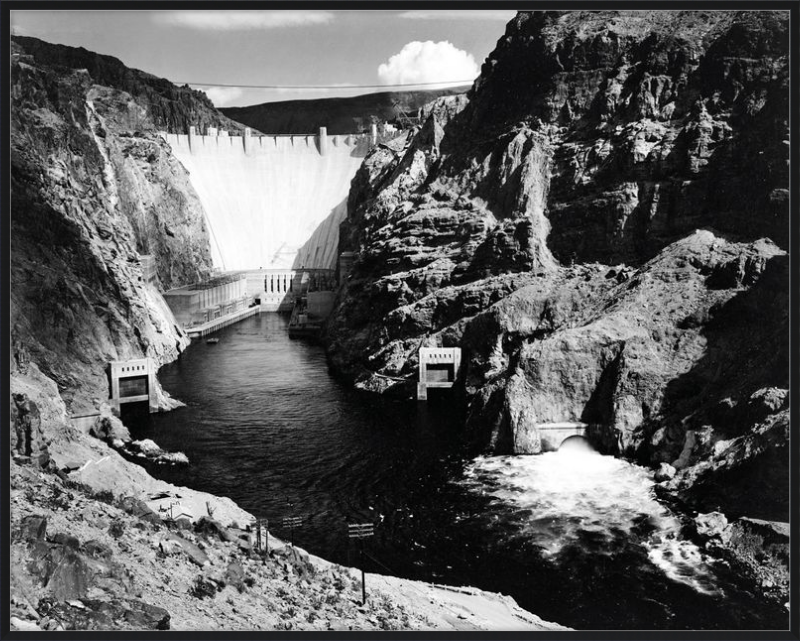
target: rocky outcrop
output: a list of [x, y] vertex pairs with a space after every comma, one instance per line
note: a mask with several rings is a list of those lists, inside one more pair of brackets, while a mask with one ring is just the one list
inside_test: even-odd
[[[79, 483], [11, 462], [10, 579], [10, 622], [13, 630], [298, 630], [505, 629], [564, 630], [521, 609], [511, 598], [468, 588], [451, 588], [368, 574], [369, 599], [361, 606], [361, 572], [325, 561], [269, 536], [269, 552], [253, 549], [253, 531], [245, 531], [205, 517], [193, 527], [182, 520], [162, 520], [139, 500], [107, 491], [95, 492]], [[252, 524], [253, 517], [239, 509], [235, 519], [242, 525]], [[225, 516], [220, 503], [215, 513]]]
[[[56, 382], [56, 394], [35, 402], [39, 412], [50, 411], [43, 408], [62, 398], [71, 414], [93, 409], [108, 397], [107, 361], [149, 356], [159, 364], [172, 360], [188, 343], [159, 294], [158, 290], [197, 281], [210, 271], [209, 241], [201, 206], [182, 167], [154, 131], [162, 121], [152, 115], [156, 105], [145, 101], [148, 94], [130, 72], [139, 97], [98, 83], [116, 78], [113, 66], [86, 52], [53, 57], [64, 48], [21, 37], [12, 43], [11, 92], [11, 275], [12, 387], [40, 387], [42, 375]], [[30, 407], [13, 416], [17, 432], [29, 440], [14, 447], [21, 453], [31, 447], [33, 416]], [[145, 282], [140, 256], [146, 254], [155, 256], [157, 281]], [[57, 435], [64, 416], [57, 421], [40, 422]], [[158, 389], [159, 405], [165, 409], [175, 404]], [[85, 68], [71, 69], [83, 60]]]
[[468, 429], [485, 452], [538, 452], [537, 424], [568, 421], [589, 423], [591, 438], [602, 450], [676, 468], [685, 479], [689, 469], [734, 467], [786, 440], [784, 399], [788, 374], [788, 14], [777, 12], [519, 12], [486, 62], [467, 100], [440, 99], [416, 134], [380, 147], [367, 157], [353, 183], [340, 248], [355, 252], [355, 262], [341, 289], [325, 335], [333, 368], [361, 388], [410, 396], [421, 345], [463, 348], [462, 380], [469, 407]]
[[69, 74], [76, 71], [88, 74], [96, 84], [106, 87], [112, 87], [134, 98], [136, 106], [120, 114], [125, 120], [126, 128], [132, 131], [142, 130], [154, 125], [159, 130], [185, 134], [190, 126], [198, 126], [202, 132], [208, 126], [226, 129], [230, 131], [242, 131], [245, 127], [238, 122], [230, 120], [215, 109], [212, 102], [204, 92], [192, 89], [187, 85], [179, 87], [170, 81], [139, 70], [129, 68], [116, 58], [79, 48], [45, 42], [36, 38], [16, 35], [11, 37], [13, 55], [31, 56], [40, 65], [51, 69], [60, 74]]

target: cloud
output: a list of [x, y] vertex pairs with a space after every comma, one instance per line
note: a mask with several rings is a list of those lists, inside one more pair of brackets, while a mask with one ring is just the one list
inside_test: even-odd
[[242, 89], [237, 87], [203, 87], [202, 89], [208, 96], [216, 107], [222, 107], [229, 106], [231, 102], [232, 102], [243, 95]]
[[404, 19], [421, 20], [487, 20], [508, 22], [515, 17], [517, 11], [509, 10], [465, 10], [461, 11], [445, 10], [430, 10], [426, 11], [408, 11], [401, 13], [397, 16]]
[[333, 20], [335, 14], [325, 11], [255, 11], [251, 10], [235, 11], [196, 11], [171, 11], [155, 12], [152, 17], [157, 23], [167, 26], [180, 27], [208, 31], [228, 31], [263, 30], [308, 25], [325, 24]]
[[470, 82], [479, 75], [479, 68], [471, 54], [457, 48], [449, 42], [415, 41], [406, 44], [400, 52], [390, 57], [388, 61], [378, 66], [378, 79], [383, 84], [409, 84], [432, 83], [453, 84], [454, 81], [463, 82]]

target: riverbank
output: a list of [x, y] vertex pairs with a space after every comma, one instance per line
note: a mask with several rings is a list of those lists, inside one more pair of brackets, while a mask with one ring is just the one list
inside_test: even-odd
[[[270, 537], [270, 554], [266, 557], [253, 551], [250, 543], [230, 535], [255, 519], [230, 500], [158, 481], [102, 443], [79, 436], [73, 441], [88, 459], [70, 474], [49, 472], [11, 461], [11, 629], [27, 630], [46, 629], [321, 630], [565, 630], [522, 609], [511, 598], [470, 588], [456, 588], [367, 574], [368, 600], [362, 606], [359, 570], [333, 564]], [[212, 512], [214, 519], [198, 518], [195, 524], [164, 522], [142, 507], [149, 498], [161, 494], [172, 496], [196, 515]], [[50, 453], [55, 463], [61, 458], [58, 451]]]

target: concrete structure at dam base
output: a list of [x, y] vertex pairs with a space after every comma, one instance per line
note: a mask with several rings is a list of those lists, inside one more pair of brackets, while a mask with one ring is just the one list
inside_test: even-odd
[[251, 270], [246, 272], [247, 284], [247, 291], [261, 307], [262, 311], [275, 312], [290, 312], [294, 307], [295, 301], [309, 292], [332, 292], [336, 289], [337, 283], [334, 269], [306, 269], [277, 270], [269, 269]]
[[307, 308], [313, 321], [321, 325], [332, 309], [337, 283], [335, 271], [330, 269], [267, 270], [266, 269], [220, 273], [207, 281], [174, 289], [162, 294], [177, 322], [190, 337], [200, 337], [257, 313], [266, 312], [296, 312], [300, 306]]
[[428, 388], [451, 389], [459, 375], [462, 355], [461, 348], [421, 347], [419, 351], [419, 377], [417, 385], [417, 399], [421, 401], [428, 401]]
[[148, 358], [144, 358], [126, 361], [109, 361], [108, 371], [110, 386], [110, 396], [109, 401], [118, 413], [122, 404], [133, 403], [147, 403], [151, 412], [155, 410], [157, 403], [155, 395], [156, 385], [156, 368], [152, 360]]
[[197, 325], [202, 325], [242, 310], [248, 307], [252, 301], [252, 297], [247, 294], [247, 281], [244, 273], [235, 272], [230, 274], [223, 274], [203, 283], [194, 284], [171, 290], [163, 294], [178, 323], [181, 327], [187, 328]]

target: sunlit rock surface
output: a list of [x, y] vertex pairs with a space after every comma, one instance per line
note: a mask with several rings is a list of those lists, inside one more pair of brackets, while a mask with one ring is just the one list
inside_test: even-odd
[[[149, 357], [160, 365], [175, 358], [188, 343], [158, 291], [198, 280], [211, 270], [209, 240], [199, 201], [181, 164], [171, 155], [168, 145], [156, 135], [155, 106], [169, 104], [169, 97], [151, 102], [97, 82], [85, 69], [69, 69], [69, 49], [30, 39], [12, 41], [11, 79], [11, 196], [10, 309], [12, 390], [19, 396], [20, 409], [35, 403], [41, 416], [62, 413], [62, 398], [70, 415], [93, 410], [108, 398], [107, 361]], [[126, 68], [112, 58], [100, 65], [87, 51], [76, 59], [105, 76]], [[157, 276], [153, 282], [145, 281], [140, 255], [153, 255]], [[53, 437], [61, 437], [62, 419], [42, 421]], [[165, 409], [175, 404], [158, 389], [159, 406]], [[49, 379], [57, 393], [41, 384]], [[54, 57], [62, 61], [57, 69], [51, 65]], [[136, 75], [129, 69], [128, 81]]]
[[340, 246], [357, 254], [326, 332], [333, 367], [361, 388], [411, 396], [420, 345], [463, 347], [463, 380], [469, 404], [468, 428], [485, 452], [535, 452], [537, 422], [588, 422], [591, 439], [601, 450], [687, 470], [702, 462], [716, 469], [734, 467], [786, 442], [787, 407], [763, 400], [765, 389], [787, 390], [788, 384], [788, 14], [775, 12], [615, 12], [521, 12], [508, 26], [466, 100], [440, 99], [417, 134], [371, 153], [355, 177]]

